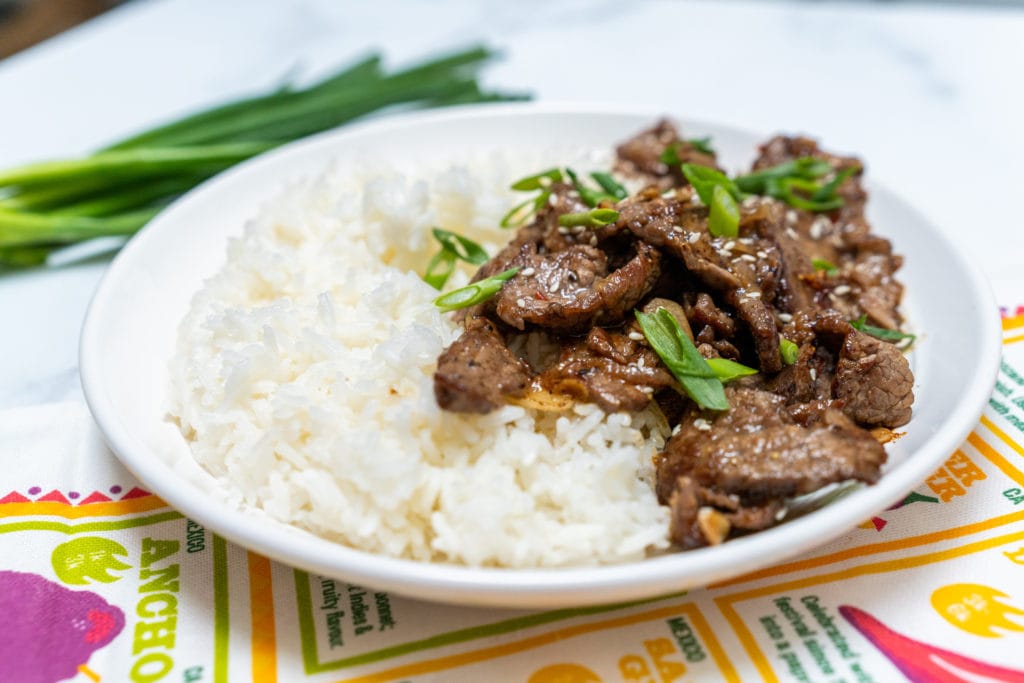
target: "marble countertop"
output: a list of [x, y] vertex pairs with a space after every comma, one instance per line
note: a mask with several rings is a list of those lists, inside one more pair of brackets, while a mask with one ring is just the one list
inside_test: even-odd
[[[1001, 304], [1014, 306], [1024, 299], [1010, 284], [1019, 277], [1024, 238], [1015, 210], [1024, 173], [1024, 96], [1019, 73], [1024, 63], [1024, 12], [1005, 8], [910, 4], [766, 2], [673, 2], [494, 1], [337, 3], [324, 0], [205, 2], [201, 0], [160, 0], [133, 3], [0, 64], [0, 163], [6, 165], [83, 152], [135, 130], [195, 108], [272, 85], [297, 68], [310, 75], [378, 48], [394, 63], [414, 60], [437, 50], [482, 41], [501, 49], [504, 58], [486, 72], [489, 84], [530, 91], [540, 100], [624, 103], [687, 118], [715, 121], [766, 132], [805, 132], [821, 138], [830, 148], [854, 151], [868, 161], [871, 172], [918, 207], [982, 265], [994, 283]], [[22, 273], [0, 277], [0, 306], [5, 320], [0, 361], [0, 408], [82, 399], [77, 370], [78, 335], [89, 299], [108, 262], [103, 259], [64, 268]]]

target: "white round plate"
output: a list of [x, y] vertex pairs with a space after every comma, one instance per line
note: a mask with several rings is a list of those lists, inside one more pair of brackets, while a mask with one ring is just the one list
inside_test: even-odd
[[[228, 237], [240, 234], [246, 220], [289, 179], [317, 174], [333, 162], [341, 166], [359, 159], [407, 160], [457, 158], [481, 149], [538, 150], [554, 145], [604, 150], [654, 122], [657, 113], [593, 107], [521, 104], [470, 107], [408, 115], [348, 127], [283, 147], [229, 170], [186, 195], [157, 217], [119, 253], [97, 290], [83, 329], [80, 352], [81, 374], [87, 401], [112, 450], [141, 481], [175, 508], [226, 538], [278, 560], [320, 574], [428, 600], [493, 606], [548, 607], [618, 602], [670, 593], [745, 573], [825, 543], [896, 502], [928, 476], [952, 453], [974, 426], [992, 388], [999, 359], [1001, 335], [996, 306], [985, 279], [939, 231], [892, 192], [870, 183], [869, 215], [877, 232], [891, 239], [907, 260], [900, 276], [906, 285], [905, 312], [919, 334], [912, 357], [916, 377], [914, 415], [904, 437], [889, 447], [890, 460], [880, 481], [788, 523], [711, 548], [681, 552], [621, 565], [550, 570], [476, 568], [393, 559], [355, 550], [238, 510], [206, 494], [205, 474], [190, 458], [185, 440], [163, 413], [168, 362], [174, 351], [178, 323], [187, 311], [191, 297], [224, 262]], [[685, 119], [680, 123], [688, 136], [711, 135], [726, 167], [735, 170], [750, 162], [763, 136]]]

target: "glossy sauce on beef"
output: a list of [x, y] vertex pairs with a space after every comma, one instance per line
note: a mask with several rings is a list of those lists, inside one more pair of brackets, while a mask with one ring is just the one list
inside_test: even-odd
[[[467, 329], [439, 358], [434, 390], [440, 407], [457, 412], [486, 413], [509, 401], [530, 401], [558, 409], [577, 401], [594, 402], [607, 412], [644, 410], [654, 402], [675, 429], [655, 461], [657, 495], [672, 511], [671, 538], [684, 549], [720, 542], [732, 533], [765, 528], [783, 518], [788, 499], [843, 481], [876, 482], [887, 455], [869, 429], [898, 427], [910, 421], [914, 377], [901, 348], [856, 329], [850, 323], [863, 316], [870, 325], [898, 331], [903, 321], [898, 308], [904, 290], [894, 275], [903, 262], [887, 240], [872, 233], [864, 212], [867, 196], [861, 184], [862, 165], [858, 160], [825, 152], [812, 139], [778, 136], [761, 145], [753, 171], [810, 156], [827, 162], [833, 172], [855, 169], [837, 188], [843, 206], [822, 213], [796, 208], [770, 197], [750, 196], [741, 203], [738, 237], [716, 237], [708, 231], [708, 212], [677, 166], [663, 163], [662, 155], [671, 145], [680, 161], [718, 168], [717, 159], [688, 142], [670, 122], [663, 121], [618, 146], [615, 172], [644, 188], [620, 201], [601, 204], [618, 212], [618, 221], [599, 228], [562, 228], [558, 216], [589, 209], [570, 184], [554, 183], [549, 200], [476, 275], [477, 281], [516, 266], [519, 270], [491, 300], [456, 313]], [[632, 312], [666, 308], [705, 358], [727, 358], [757, 369], [758, 373], [727, 384], [728, 411], [703, 410], [690, 400], [643, 336]], [[532, 367], [508, 347], [513, 336], [539, 331], [558, 343], [559, 353], [544, 367]], [[796, 361], [787, 366], [779, 350], [782, 338], [797, 345]]]

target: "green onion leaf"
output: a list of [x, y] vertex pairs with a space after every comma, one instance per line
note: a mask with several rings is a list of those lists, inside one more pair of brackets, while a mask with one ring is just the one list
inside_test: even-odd
[[835, 198], [839, 186], [849, 177], [861, 169], [859, 166], [852, 166], [837, 172], [833, 179], [818, 189], [811, 197], [812, 200], [819, 201], [826, 201]]
[[780, 337], [780, 352], [783, 362], [787, 365], [792, 365], [797, 361], [799, 354], [799, 348], [797, 344], [783, 337]]
[[562, 214], [558, 217], [559, 226], [568, 227], [580, 226], [591, 227], [602, 227], [615, 222], [619, 217], [619, 212], [612, 209], [593, 209], [587, 212]]
[[[670, 166], [676, 166], [682, 163], [682, 159], [679, 156], [679, 142], [675, 142], [666, 147], [659, 157], [659, 161]], [[711, 146], [711, 137], [685, 139], [685, 142], [701, 153], [709, 155], [715, 155], [715, 151]]]
[[503, 286], [505, 282], [511, 278], [518, 272], [520, 268], [512, 268], [496, 275], [465, 286], [442, 295], [436, 298], [433, 303], [444, 312], [449, 312], [481, 303], [493, 297]]
[[832, 168], [827, 162], [813, 157], [804, 157], [736, 177], [735, 182], [739, 189], [745, 192], [756, 194], [771, 194], [766, 191], [766, 184], [773, 180], [791, 179], [814, 180], [831, 172]]
[[839, 271], [835, 265], [826, 259], [814, 258], [811, 261], [812, 266], [817, 270], [821, 270], [825, 272], [826, 275], [831, 276], [836, 275]]
[[545, 190], [534, 198], [528, 199], [516, 205], [503, 216], [500, 222], [500, 227], [505, 228], [518, 227], [524, 224], [542, 207], [546, 204], [551, 194], [551, 190]]
[[425, 282], [436, 289], [440, 290], [454, 271], [456, 260], [456, 255], [452, 252], [443, 248], [432, 257], [428, 264], [423, 278]]
[[611, 174], [604, 172], [595, 172], [590, 175], [602, 188], [606, 192], [614, 198], [618, 200], [624, 199], [628, 196], [628, 192], [625, 187], [616, 181]]
[[561, 182], [563, 179], [563, 173], [557, 168], [553, 168], [521, 179], [515, 182], [511, 185], [511, 189], [518, 191], [530, 191], [547, 188], [554, 182]]
[[739, 201], [743, 199], [743, 194], [734, 182], [721, 172], [709, 167], [692, 164], [683, 164], [681, 168], [684, 175], [691, 184], [705, 206], [711, 206], [714, 187], [721, 186], [725, 188], [734, 200]]
[[678, 142], [675, 142], [668, 145], [659, 156], [659, 161], [669, 166], [678, 166], [682, 161], [678, 155]]
[[733, 238], [738, 236], [740, 215], [739, 208], [736, 202], [723, 185], [715, 185], [713, 189], [708, 225], [708, 230], [711, 236]]
[[705, 361], [712, 370], [717, 378], [723, 383], [742, 377], [757, 374], [758, 370], [724, 358], [712, 358]]
[[665, 308], [660, 308], [653, 314], [647, 314], [635, 310], [636, 319], [649, 343], [670, 371], [680, 383], [687, 395], [701, 408], [726, 411], [729, 407], [721, 381], [687, 336], [673, 316]]
[[431, 232], [441, 244], [443, 250], [451, 252], [456, 257], [473, 265], [481, 265], [487, 261], [489, 257], [484, 249], [477, 243], [469, 239], [450, 231], [434, 227]]
[[686, 141], [698, 151], [704, 154], [711, 155], [715, 155], [715, 151], [711, 145], [711, 137], [709, 136], [699, 138], [692, 138]]
[[597, 206], [600, 202], [606, 199], [616, 201], [615, 197], [593, 189], [586, 186], [572, 169], [567, 168], [566, 173], [570, 178], [575, 188], [584, 202], [591, 207]]
[[858, 318], [850, 321], [850, 325], [854, 328], [879, 339], [892, 342], [901, 342], [908, 339], [910, 344], [916, 339], [916, 335], [902, 332], [898, 330], [894, 330], [872, 326], [866, 323], [867, 316], [864, 314]]
[[827, 161], [810, 157], [803, 157], [734, 178], [737, 187], [745, 192], [774, 197], [796, 208], [817, 212], [832, 210], [843, 206], [843, 199], [836, 194], [837, 187], [859, 167], [854, 167], [837, 173], [834, 179], [823, 186], [816, 181], [834, 170]]

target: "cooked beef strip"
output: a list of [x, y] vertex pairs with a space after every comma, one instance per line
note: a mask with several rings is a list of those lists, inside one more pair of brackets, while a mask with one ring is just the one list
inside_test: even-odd
[[663, 367], [653, 350], [623, 334], [594, 327], [584, 340], [577, 340], [564, 345], [559, 361], [540, 376], [540, 385], [554, 393], [567, 393], [581, 400], [595, 402], [607, 412], [643, 410], [651, 401], [655, 390], [675, 385], [675, 381], [669, 372]]
[[[719, 495], [734, 496], [737, 504], [733, 507], [718, 505], [732, 512], [744, 507], [778, 507], [784, 499], [814, 491], [828, 484], [853, 479], [871, 483], [877, 480], [886, 458], [885, 451], [869, 433], [858, 427], [840, 411], [826, 403], [814, 406], [797, 420], [800, 411], [788, 408], [784, 397], [764, 390], [729, 386], [726, 391], [731, 410], [716, 414], [690, 409], [682, 415], [680, 430], [668, 442], [657, 460], [657, 493], [663, 502], [673, 502], [673, 529], [679, 532], [674, 541], [693, 546], [694, 500], [702, 505], [710, 498], [692, 484]], [[674, 497], [681, 478], [688, 479], [687, 490]]]
[[751, 531], [769, 527], [776, 522], [778, 513], [785, 508], [781, 500], [774, 500], [758, 506], [743, 506], [736, 494], [725, 494], [698, 483], [688, 476], [680, 476], [675, 483], [668, 504], [671, 510], [669, 537], [684, 549], [691, 549], [720, 542], [722, 538], [709, 539], [701, 519], [702, 513], [720, 514], [728, 524], [725, 535], [733, 528]]
[[717, 168], [716, 157], [700, 151], [689, 142], [681, 138], [676, 127], [669, 120], [661, 120], [651, 128], [641, 132], [618, 146], [616, 150], [617, 159], [615, 170], [624, 175], [640, 178], [662, 189], [677, 187], [687, 183], [678, 165], [669, 166], [661, 161], [661, 155], [670, 145], [675, 145], [677, 155], [682, 163], [688, 163]]
[[506, 323], [522, 331], [528, 325], [563, 333], [582, 332], [597, 324], [619, 324], [654, 284], [660, 272], [661, 253], [643, 242], [637, 242], [635, 255], [624, 266], [608, 273], [608, 254], [594, 246], [576, 244], [557, 252], [539, 253], [523, 250], [511, 261], [511, 265], [520, 267], [520, 272], [507, 283], [492, 301], [497, 315]]
[[844, 402], [843, 412], [858, 423], [869, 426], [899, 427], [910, 421], [913, 398], [913, 377], [907, 358], [892, 344], [853, 329], [846, 337], [838, 360], [833, 388], [834, 396]]
[[507, 396], [522, 395], [532, 374], [526, 363], [516, 357], [507, 346], [496, 326], [484, 318], [475, 318], [470, 321], [465, 332], [448, 347], [438, 359], [438, 368], [434, 376], [434, 389], [437, 402], [440, 408], [454, 412], [475, 413], [487, 413], [503, 405]]
[[874, 482], [885, 459], [885, 451], [866, 431], [858, 427], [838, 409], [827, 407], [816, 423], [806, 426], [797, 423], [784, 397], [763, 390], [728, 386], [725, 391], [731, 408], [718, 414], [694, 409], [683, 415], [680, 431], [669, 440], [657, 461], [658, 498], [667, 500], [678, 476], [686, 475], [703, 485], [740, 496], [743, 503], [758, 503], [772, 498], [789, 497], [813, 491], [829, 483], [851, 479]]

